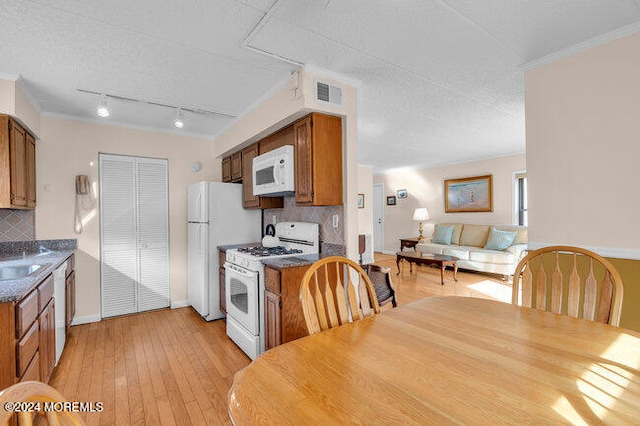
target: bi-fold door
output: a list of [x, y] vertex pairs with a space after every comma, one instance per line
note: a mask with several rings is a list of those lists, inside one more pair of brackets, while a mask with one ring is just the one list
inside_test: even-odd
[[100, 211], [102, 318], [168, 307], [170, 303], [169, 298], [168, 212], [168, 160], [100, 154]]

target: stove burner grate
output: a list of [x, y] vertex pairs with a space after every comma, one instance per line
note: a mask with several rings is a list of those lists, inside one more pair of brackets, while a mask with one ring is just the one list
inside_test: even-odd
[[303, 251], [299, 249], [287, 249], [282, 246], [272, 247], [256, 246], [252, 246], [254, 247], [239, 248], [237, 252], [245, 253], [253, 256], [260, 257], [301, 254]]

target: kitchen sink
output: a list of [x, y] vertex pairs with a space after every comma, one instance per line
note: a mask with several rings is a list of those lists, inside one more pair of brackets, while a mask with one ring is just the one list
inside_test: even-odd
[[23, 278], [32, 274], [41, 268], [42, 265], [24, 265], [20, 266], [10, 266], [0, 267], [0, 280], [4, 280], [15, 279]]

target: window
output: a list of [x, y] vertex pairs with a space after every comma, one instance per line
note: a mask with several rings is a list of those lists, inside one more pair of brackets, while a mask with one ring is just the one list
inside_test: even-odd
[[528, 224], [528, 216], [527, 193], [527, 178], [526, 173], [514, 173], [515, 192], [514, 221], [516, 225], [527, 226]]

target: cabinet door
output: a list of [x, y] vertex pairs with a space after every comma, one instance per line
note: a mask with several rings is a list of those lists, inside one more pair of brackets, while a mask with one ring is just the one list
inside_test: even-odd
[[253, 158], [258, 155], [258, 144], [254, 144], [242, 150], [242, 158], [243, 194], [243, 208], [259, 208], [259, 196], [253, 195], [253, 179], [252, 168]]
[[36, 152], [35, 139], [30, 134], [26, 133], [26, 183], [27, 207], [34, 208], [36, 207], [36, 173], [35, 168]]
[[22, 127], [14, 121], [10, 119], [10, 135], [9, 139], [10, 151], [10, 174], [11, 196], [11, 204], [14, 206], [27, 206], [26, 157], [26, 133]]
[[52, 298], [48, 305], [40, 315], [39, 319], [40, 327], [39, 343], [40, 361], [40, 376], [43, 382], [47, 383], [55, 365], [55, 352], [56, 348], [55, 339], [55, 306], [54, 301]]
[[222, 164], [222, 181], [225, 182], [230, 182], [232, 178], [231, 175], [231, 157], [227, 157], [223, 159]]
[[225, 284], [226, 272], [224, 267], [219, 267], [219, 285], [220, 309], [222, 313], [226, 315], [226, 289]]
[[244, 160], [241, 152], [237, 152], [231, 156], [231, 180], [235, 181], [242, 179], [244, 175], [243, 171], [243, 164]]
[[266, 351], [281, 344], [281, 295], [269, 291], [265, 291], [265, 341]]
[[313, 191], [312, 178], [313, 168], [312, 149], [311, 126], [311, 118], [310, 116], [295, 123], [294, 127], [295, 145], [295, 197], [296, 203], [303, 204], [311, 204], [313, 201]]
[[72, 321], [75, 314], [75, 294], [76, 290], [75, 281], [75, 271], [72, 271], [70, 275], [66, 279], [65, 288], [66, 298], [66, 310], [65, 314], [67, 333]]

